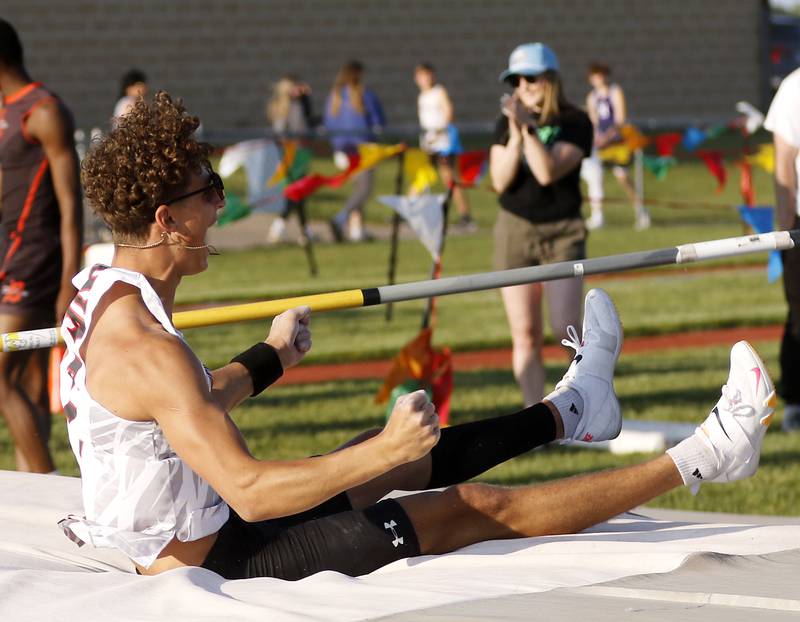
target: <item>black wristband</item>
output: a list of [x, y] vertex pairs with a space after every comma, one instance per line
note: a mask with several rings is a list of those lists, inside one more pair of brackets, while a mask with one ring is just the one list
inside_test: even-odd
[[247, 369], [252, 379], [253, 389], [251, 396], [256, 396], [269, 386], [278, 380], [283, 374], [283, 367], [277, 352], [273, 347], [264, 342], [260, 342], [231, 359], [231, 363], [239, 363]]

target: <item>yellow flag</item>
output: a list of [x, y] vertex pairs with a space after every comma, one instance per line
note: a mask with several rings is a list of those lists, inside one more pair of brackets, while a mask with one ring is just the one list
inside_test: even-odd
[[271, 177], [267, 182], [267, 187], [273, 187], [285, 179], [289, 169], [294, 161], [298, 146], [297, 141], [285, 141], [283, 144], [283, 156], [280, 163]]
[[404, 170], [406, 178], [411, 180], [411, 188], [415, 193], [420, 193], [431, 186], [437, 181], [438, 177], [437, 171], [431, 163], [429, 154], [426, 153], [419, 149], [414, 148], [407, 150], [405, 155]]
[[618, 144], [615, 144], [600, 150], [599, 155], [600, 159], [606, 162], [610, 162], [621, 165], [625, 165], [629, 163], [631, 158], [632, 152], [631, 148], [626, 143], [622, 143]]
[[372, 143], [363, 143], [358, 146], [358, 150], [360, 159], [356, 171], [368, 169], [376, 165], [383, 160], [394, 156], [400, 153], [405, 149], [405, 145], [401, 144], [393, 145], [384, 145]]
[[775, 168], [775, 153], [773, 144], [762, 144], [754, 154], [746, 156], [747, 161], [762, 168], [770, 174], [774, 172]]

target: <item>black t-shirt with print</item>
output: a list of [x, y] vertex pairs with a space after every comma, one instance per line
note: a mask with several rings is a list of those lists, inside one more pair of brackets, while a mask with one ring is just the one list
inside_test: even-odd
[[[522, 154], [518, 171], [506, 190], [499, 196], [500, 203], [503, 208], [534, 223], [549, 222], [571, 218], [579, 218], [582, 199], [580, 188], [580, 165], [557, 181], [547, 186], [542, 186], [536, 179]], [[586, 113], [572, 106], [565, 106], [558, 115], [547, 124], [539, 127], [537, 131], [540, 140], [549, 150], [555, 142], [567, 142], [575, 145], [583, 151], [584, 157], [590, 157], [593, 139], [593, 129], [590, 119]], [[494, 144], [505, 145], [509, 140], [508, 119], [502, 115], [495, 125]]]

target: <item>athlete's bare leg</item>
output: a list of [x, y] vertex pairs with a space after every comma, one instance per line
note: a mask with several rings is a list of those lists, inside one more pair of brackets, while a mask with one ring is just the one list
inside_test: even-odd
[[[452, 197], [460, 217], [468, 219], [471, 219], [471, 211], [469, 203], [463, 188], [458, 184], [453, 187]], [[451, 183], [454, 181], [455, 174], [453, 166], [447, 157], [437, 157], [437, 165], [440, 176], [445, 188], [449, 188]]]
[[[8, 427], [15, 446], [17, 468], [22, 471], [47, 473], [55, 469], [47, 446], [50, 428], [50, 416], [45, 391], [47, 375], [47, 359], [44, 352], [15, 352], [13, 353], [0, 353], [0, 409]], [[0, 332], [4, 333], [30, 329], [38, 323], [23, 315], [0, 314]], [[31, 394], [28, 390], [34, 390], [36, 394]]]
[[[572, 278], [549, 281], [542, 284], [545, 300], [547, 304], [549, 321], [553, 337], [557, 343], [568, 337], [567, 330], [568, 326], [573, 326], [580, 335], [582, 325], [581, 318], [582, 301], [584, 293], [582, 276]], [[569, 360], [573, 355], [572, 350], [566, 349]]]
[[514, 375], [521, 388], [524, 406], [528, 406], [539, 402], [544, 394], [545, 375], [542, 359], [543, 336], [542, 331], [542, 284], [534, 283], [502, 288], [501, 292], [512, 338], [512, 365]]
[[556, 534], [576, 533], [644, 503], [684, 484], [679, 472], [670, 456], [665, 455], [642, 464], [548, 483], [517, 488], [508, 488], [478, 483], [459, 484], [439, 492], [426, 492], [403, 497], [398, 500], [407, 513], [416, 531], [422, 554], [437, 554], [449, 552], [481, 541]]

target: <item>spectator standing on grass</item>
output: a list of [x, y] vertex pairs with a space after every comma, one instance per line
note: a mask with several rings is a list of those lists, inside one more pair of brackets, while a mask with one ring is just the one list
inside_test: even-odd
[[[415, 68], [414, 79], [420, 91], [418, 98], [418, 117], [421, 130], [420, 141], [421, 149], [429, 154], [438, 171], [446, 188], [457, 178], [456, 158], [462, 151], [458, 132], [453, 122], [454, 115], [452, 103], [444, 86], [437, 82], [435, 70], [431, 64], [421, 63]], [[454, 185], [452, 196], [459, 214], [458, 224], [467, 230], [474, 231], [477, 227], [471, 215], [470, 207], [464, 189], [459, 185]]]
[[[287, 139], [297, 141], [303, 145], [308, 144], [308, 135], [314, 124], [313, 118], [310, 86], [293, 75], [284, 75], [273, 87], [273, 91], [267, 105], [267, 118], [278, 141], [282, 142]], [[286, 229], [286, 218], [292, 209], [301, 209], [301, 207], [288, 199], [283, 210], [273, 222], [268, 233], [268, 242], [273, 243], [281, 242]], [[309, 238], [311, 233], [309, 228], [305, 233]]]
[[[588, 81], [592, 88], [586, 98], [586, 109], [594, 127], [594, 141], [591, 156], [583, 161], [581, 169], [581, 177], [587, 182], [591, 213], [586, 225], [590, 230], [602, 227], [604, 223], [603, 204], [604, 195], [603, 184], [603, 165], [598, 152], [602, 149], [622, 141], [621, 128], [626, 122], [627, 115], [625, 95], [622, 88], [617, 84], [610, 81], [610, 68], [606, 64], [596, 62], [589, 64]], [[639, 198], [630, 180], [625, 166], [613, 164], [612, 173], [634, 207], [635, 225], [636, 230], [642, 230], [650, 227], [650, 215]]]
[[[800, 175], [800, 69], [796, 69], [784, 79], [774, 97], [764, 124], [765, 128], [772, 132], [775, 150], [775, 186], [777, 225], [780, 230], [797, 229], [800, 225], [800, 194], [798, 190]], [[783, 430], [800, 431], [800, 249], [796, 248], [782, 252], [784, 290], [789, 309], [780, 350], [781, 378], [781, 393], [786, 403], [783, 420]]]
[[[324, 122], [326, 129], [330, 132], [335, 161], [340, 168], [346, 169], [349, 164], [349, 157], [357, 154], [359, 144], [374, 142], [386, 123], [382, 105], [375, 93], [365, 86], [363, 81], [364, 67], [358, 60], [351, 60], [343, 65], [336, 77], [325, 107]], [[345, 238], [345, 229], [351, 242], [372, 239], [363, 226], [364, 207], [371, 194], [374, 182], [374, 168], [356, 174], [353, 179], [354, 190], [344, 206], [330, 222], [332, 233], [337, 242]]]
[[[511, 54], [508, 67], [499, 78], [513, 87], [513, 95], [504, 97], [490, 153], [490, 171], [493, 187], [499, 195], [500, 208], [494, 232], [495, 240], [494, 269], [509, 269], [565, 261], [580, 260], [586, 258], [586, 228], [580, 213], [582, 200], [579, 173], [581, 160], [590, 154], [592, 146], [592, 125], [588, 116], [566, 100], [562, 89], [558, 60], [553, 50], [540, 42], [519, 45]], [[567, 326], [579, 326], [582, 277], [507, 287], [501, 290], [512, 338], [512, 367], [527, 406], [542, 399], [544, 389], [542, 297], [547, 299], [552, 332], [558, 341], [567, 336]]]
[[112, 125], [115, 125], [118, 119], [129, 111], [137, 99], [146, 97], [148, 91], [146, 75], [141, 70], [133, 68], [126, 72], [121, 78], [119, 99], [115, 105], [113, 114]]
[[[0, 19], [0, 175], [0, 332], [5, 333], [48, 327], [62, 319], [75, 292], [71, 280], [80, 267], [82, 239], [82, 210], [72, 115], [58, 97], [30, 77], [25, 68], [21, 43], [12, 24]], [[24, 352], [0, 353], [0, 407], [15, 447], [17, 469], [45, 473], [55, 470], [48, 446], [51, 422], [47, 387], [47, 350]]]

